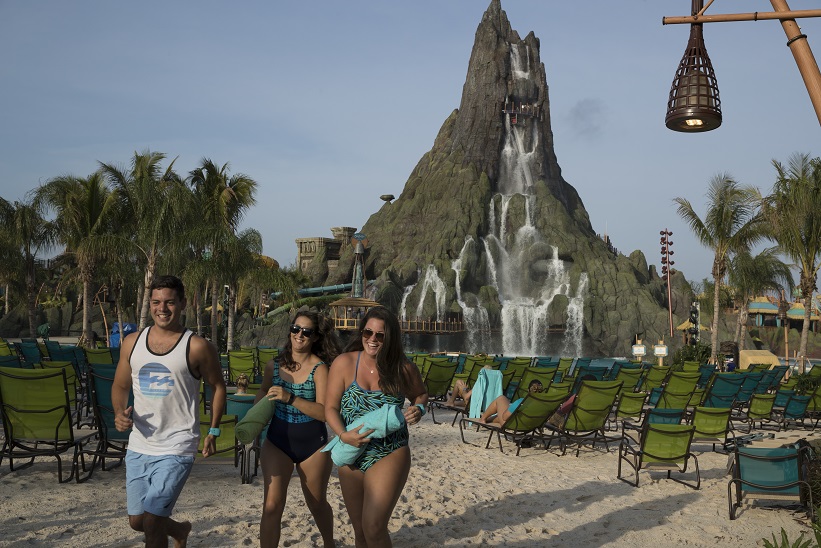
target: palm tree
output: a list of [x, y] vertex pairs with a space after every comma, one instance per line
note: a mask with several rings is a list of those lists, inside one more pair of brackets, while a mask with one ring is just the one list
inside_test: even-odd
[[769, 248], [754, 256], [749, 251], [744, 250], [736, 254], [730, 261], [728, 271], [728, 281], [735, 289], [735, 300], [739, 310], [736, 328], [735, 340], [740, 349], [744, 349], [748, 312], [748, 304], [752, 298], [770, 290], [780, 291], [787, 287], [791, 291], [794, 284], [790, 266], [781, 261], [777, 254], [777, 248]]
[[20, 273], [25, 271], [24, 259], [16, 240], [16, 236], [11, 224], [14, 212], [14, 206], [4, 199], [0, 197], [0, 282], [4, 290], [4, 314], [8, 314], [10, 309], [11, 293], [12, 287], [16, 290], [24, 291], [24, 284], [20, 277]]
[[[777, 175], [771, 194], [762, 200], [762, 213], [768, 225], [772, 240], [776, 242], [782, 252], [795, 262], [800, 272], [799, 286], [805, 310], [804, 322], [799, 347], [799, 355], [805, 358], [812, 308], [812, 296], [815, 291], [821, 253], [821, 159], [817, 158], [811, 160], [808, 154], [795, 153], [790, 157], [786, 166], [775, 160], [772, 161]], [[802, 360], [801, 370], [803, 373], [804, 365]]]
[[707, 212], [703, 221], [697, 214], [689, 201], [680, 197], [673, 199], [678, 205], [677, 212], [689, 225], [701, 244], [711, 249], [714, 253], [712, 271], [714, 283], [713, 310], [713, 317], [711, 339], [711, 362], [716, 364], [718, 351], [719, 303], [721, 283], [726, 273], [728, 260], [731, 253], [747, 249], [761, 238], [761, 230], [756, 213], [756, 190], [750, 187], [742, 187], [727, 173], [716, 175], [711, 179], [707, 194]]
[[160, 165], [167, 155], [157, 152], [146, 151], [140, 154], [134, 153], [129, 171], [110, 164], [100, 163], [103, 174], [107, 177], [117, 196], [121, 230], [129, 231], [100, 240], [108, 254], [117, 255], [133, 252], [144, 266], [143, 286], [138, 328], [143, 329], [147, 323], [149, 312], [149, 287], [163, 254], [172, 254], [180, 244], [179, 235], [182, 229], [182, 221], [186, 203], [190, 203], [190, 193], [173, 169], [174, 159], [164, 171]]
[[81, 340], [88, 344], [92, 344], [92, 329], [91, 322], [93, 299], [92, 285], [95, 276], [96, 266], [102, 257], [94, 243], [95, 239], [110, 232], [112, 226], [111, 220], [115, 205], [115, 195], [108, 189], [102, 172], [98, 171], [84, 178], [68, 175], [54, 178], [36, 190], [36, 200], [47, 208], [55, 210], [57, 217], [56, 223], [60, 241], [65, 245], [66, 253], [75, 255], [82, 284], [83, 306], [83, 331]]
[[38, 288], [37, 283], [37, 275], [40, 267], [37, 258], [40, 253], [50, 250], [57, 239], [57, 228], [55, 224], [44, 217], [42, 209], [35, 199], [31, 195], [26, 203], [17, 201], [12, 205], [5, 201], [0, 210], [3, 217], [2, 221], [4, 235], [17, 249], [22, 260], [25, 276], [25, 288], [27, 300], [27, 310], [30, 336], [34, 337], [36, 333], [36, 312]]
[[216, 339], [217, 329], [217, 310], [219, 303], [220, 289], [224, 285], [221, 281], [225, 274], [232, 271], [232, 266], [220, 260], [219, 255], [223, 252], [222, 243], [234, 242], [239, 225], [247, 209], [255, 203], [256, 182], [248, 176], [240, 173], [229, 175], [229, 164], [225, 163], [221, 167], [207, 158], [202, 158], [200, 165], [189, 173], [189, 183], [193, 191], [197, 221], [190, 233], [189, 239], [197, 244], [195, 253], [205, 259], [199, 270], [199, 276], [207, 275], [211, 288], [211, 328], [212, 338]]

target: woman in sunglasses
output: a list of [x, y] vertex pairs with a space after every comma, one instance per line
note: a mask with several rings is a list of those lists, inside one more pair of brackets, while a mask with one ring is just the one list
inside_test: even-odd
[[428, 396], [417, 367], [408, 361], [402, 348], [399, 323], [395, 315], [383, 307], [370, 308], [361, 321], [359, 334], [333, 363], [330, 369], [325, 407], [328, 426], [348, 445], [366, 448], [353, 465], [340, 466], [338, 470], [341, 489], [346, 507], [354, 529], [356, 545], [372, 548], [392, 545], [388, 530], [388, 522], [409, 475], [411, 459], [408, 444], [409, 436], [407, 426], [383, 438], [367, 438], [372, 431], [363, 427], [346, 432], [346, 426], [365, 414], [388, 404], [404, 406], [406, 397], [412, 404], [403, 411], [407, 425], [417, 423], [424, 414]]
[[340, 352], [333, 325], [328, 319], [314, 312], [302, 311], [295, 316], [289, 329], [289, 336], [280, 355], [266, 365], [262, 382], [256, 401], [265, 396], [276, 402], [274, 415], [262, 447], [261, 462], [264, 478], [264, 502], [260, 530], [260, 546], [277, 546], [280, 538], [282, 517], [285, 506], [288, 486], [295, 466], [299, 475], [306, 503], [316, 522], [326, 547], [334, 546], [332, 510], [325, 496], [332, 468], [330, 454], [317, 451], [328, 442], [325, 421], [324, 402], [329, 365]]

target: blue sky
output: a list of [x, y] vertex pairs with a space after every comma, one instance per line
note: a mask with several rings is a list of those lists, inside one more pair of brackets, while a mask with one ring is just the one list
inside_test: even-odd
[[[415, 164], [432, 145], [439, 128], [460, 101], [474, 34], [490, 0], [328, 1], [297, 2], [180, 0], [175, 2], [43, 1], [0, 0], [0, 197], [17, 201], [40, 183], [60, 174], [89, 175], [100, 161], [126, 165], [135, 151], [149, 149], [177, 157], [175, 168], [185, 174], [206, 157], [254, 177], [259, 184], [256, 206], [246, 215], [245, 224], [261, 231], [265, 252], [287, 266], [295, 261], [297, 237], [330, 236], [330, 226], [360, 226], [381, 207], [380, 194], [400, 194]], [[708, 180], [726, 171], [741, 182], [768, 190], [774, 181], [773, 158], [785, 162], [795, 151], [819, 156], [819, 123], [778, 21], [705, 24], [705, 41], [717, 75], [725, 120], [719, 130], [690, 136], [664, 128], [665, 102], [689, 33], [688, 25], [661, 25], [662, 16], [689, 15], [689, 0], [577, 0], [573, 2], [503, 0], [502, 6], [522, 38], [532, 30], [541, 41], [541, 58], [546, 68], [556, 153], [565, 179], [578, 190], [597, 233], [607, 232], [621, 253], [642, 249], [650, 264], [660, 264], [659, 229], [672, 229], [676, 264], [691, 281], [709, 276], [712, 258], [677, 217], [673, 197], [690, 198], [701, 215]], [[707, 13], [773, 10], [766, 0], [715, 3]], [[817, 19], [798, 20], [817, 56], [821, 56], [821, 22]], [[818, 8], [811, 0], [790, 0], [791, 9]]]

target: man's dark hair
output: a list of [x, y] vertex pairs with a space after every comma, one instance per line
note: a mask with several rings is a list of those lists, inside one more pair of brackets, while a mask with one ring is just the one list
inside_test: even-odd
[[175, 291], [179, 300], [185, 300], [185, 291], [183, 283], [178, 277], [171, 275], [162, 275], [154, 278], [149, 287], [149, 297], [155, 289], [160, 289], [167, 288]]

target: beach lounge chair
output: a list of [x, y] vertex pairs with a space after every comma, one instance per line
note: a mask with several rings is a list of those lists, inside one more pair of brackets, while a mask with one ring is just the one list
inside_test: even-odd
[[10, 355], [0, 355], [0, 367], [13, 367], [20, 368], [24, 367], [24, 365], [16, 354]]
[[696, 371], [671, 371], [664, 385], [665, 390], [668, 390], [675, 393], [691, 393], [696, 389], [700, 374]]
[[731, 408], [735, 401], [744, 379], [744, 375], [732, 373], [716, 373], [712, 376], [711, 381], [706, 390], [702, 403], [702, 405], [708, 407]]
[[605, 434], [605, 427], [616, 399], [622, 387], [622, 381], [583, 381], [580, 387], [566, 421], [562, 427], [557, 427], [546, 423], [544, 429], [544, 440], [548, 449], [554, 440], [558, 441], [564, 455], [569, 445], [577, 445], [577, 457], [582, 445], [589, 442], [594, 448], [597, 441], [603, 442], [609, 452], [609, 441], [615, 441]]
[[784, 447], [772, 448], [736, 447], [734, 455], [733, 477], [728, 484], [729, 515], [731, 520], [737, 519], [736, 513], [745, 499], [796, 500], [806, 507], [809, 519], [813, 522], [815, 513], [811, 489], [804, 476], [805, 464], [808, 459], [808, 448]]
[[640, 392], [632, 392], [622, 390], [618, 396], [616, 406], [608, 421], [608, 428], [612, 431], [618, 428], [618, 423], [623, 421], [640, 422], [644, 414], [644, 406], [647, 398], [647, 394]]
[[[94, 432], [76, 436], [72, 424], [72, 411], [65, 368], [49, 369], [38, 369], [0, 368], [0, 408], [5, 436], [5, 440], [0, 461], [5, 457], [9, 459], [10, 470], [15, 471], [15, 459], [29, 459], [23, 466], [17, 465], [18, 469], [32, 465], [36, 457], [56, 457], [58, 466], [58, 481], [62, 483], [70, 481], [80, 469], [85, 469], [81, 448], [93, 439]], [[61, 455], [71, 452], [70, 475], [64, 481]]]
[[513, 394], [511, 401], [524, 397], [529, 391], [529, 386], [532, 381], [537, 380], [542, 384], [542, 392], [546, 392], [551, 385], [555, 374], [555, 368], [540, 368], [532, 367], [525, 370], [516, 389]]
[[764, 422], [769, 423], [774, 422], [773, 417], [773, 409], [776, 397], [776, 394], [754, 394], [750, 400], [746, 410], [739, 410], [734, 412], [731, 418], [732, 421], [744, 423], [748, 426], [747, 432], [750, 433], [758, 421], [760, 429], [764, 427]]
[[441, 406], [450, 407], [444, 404], [450, 390], [457, 367], [457, 363], [445, 360], [443, 361], [431, 361], [423, 380], [428, 396], [428, 407], [430, 411], [431, 418], [435, 424], [439, 424], [435, 418], [435, 409]]
[[[75, 370], [71, 362], [67, 361], [55, 361], [45, 360], [41, 363], [36, 365], [36, 369], [65, 369], [69, 400], [72, 408], [72, 415], [76, 422], [76, 426], [79, 428], [81, 424], [82, 414], [81, 412], [86, 403], [83, 401], [84, 393]], [[93, 424], [90, 420], [87, 424]]]
[[[695, 489], [700, 489], [700, 475], [697, 457], [690, 450], [694, 429], [693, 425], [671, 424], [656, 424], [649, 422], [645, 422], [641, 429], [638, 440], [625, 431], [619, 446], [619, 453], [617, 477], [622, 480], [635, 486], [639, 487], [639, 471], [644, 470], [658, 470], [667, 471], [667, 479], [672, 479]], [[687, 472], [688, 464], [690, 459], [694, 460], [696, 479], [695, 485], [672, 476], [673, 471], [683, 474]], [[622, 476], [623, 463], [627, 464], [633, 471], [635, 475], [635, 483]]]
[[[129, 438], [131, 430], [121, 432], [116, 429], [111, 394], [116, 365], [110, 364], [90, 364], [88, 376], [94, 421], [98, 434], [96, 445], [89, 444], [81, 453], [92, 458], [87, 475], [77, 474], [77, 483], [86, 481], [90, 479], [98, 463], [103, 471], [109, 470], [120, 465], [125, 457]], [[129, 395], [127, 406], [133, 406], [133, 391]], [[114, 465], [107, 468], [106, 459], [117, 461]]]
[[663, 366], [653, 365], [645, 373], [643, 381], [642, 380], [641, 390], [649, 394], [654, 389], [661, 388], [666, 380], [670, 370], [670, 366]]
[[253, 351], [233, 350], [228, 352], [228, 381], [231, 385], [235, 385], [237, 377], [242, 374], [246, 375], [248, 379], [256, 379], [256, 361]]
[[[221, 435], [216, 438], [216, 452], [208, 458], [219, 456], [233, 458], [234, 467], [240, 469], [240, 473], [241, 483], [245, 484], [247, 475], [245, 468], [246, 464], [245, 451], [245, 447], [236, 438], [236, 430], [237, 416], [225, 414], [221, 416], [219, 427], [221, 431]], [[200, 437], [198, 449], [198, 454], [201, 454], [204, 441], [211, 426], [211, 416], [207, 414], [200, 415]]]
[[699, 366], [700, 377], [698, 383], [698, 388], [706, 388], [710, 383], [713, 376], [717, 371], [715, 364], [703, 364]]
[[87, 348], [83, 349], [87, 364], [116, 364], [109, 348], [105, 348]]
[[732, 425], [730, 419], [733, 408], [715, 408], [699, 406], [694, 409], [690, 423], [694, 426], [693, 442], [711, 443], [714, 452], [716, 449], [716, 444], [721, 443], [723, 449], [726, 445], [732, 429]]
[[[519, 386], [521, 378], [525, 371], [531, 367], [530, 361], [518, 360], [514, 358], [508, 361], [502, 371], [504, 375], [511, 375], [511, 377], [507, 387], [513, 391]], [[512, 399], [513, 395], [511, 392], [510, 396]], [[555, 374], [555, 367], [553, 371]]]
[[792, 394], [787, 399], [783, 408], [775, 408], [773, 415], [778, 424], [779, 431], [788, 427], [792, 423], [805, 427], [804, 421], [805, 421], [807, 409], [811, 400], [811, 396], [805, 395]]
[[39, 364], [43, 359], [43, 355], [38, 344], [36, 342], [20, 342], [14, 343], [17, 353], [21, 360], [23, 367], [31, 369], [35, 367], [35, 364]]
[[748, 403], [760, 384], [764, 375], [763, 371], [758, 372], [754, 372], [740, 373], [744, 377], [735, 398], [734, 406], [741, 408], [745, 407]]
[[565, 396], [550, 395], [543, 393], [528, 393], [522, 402], [513, 412], [503, 425], [483, 422], [478, 419], [464, 418], [460, 420], [460, 434], [464, 443], [468, 443], [464, 436], [464, 430], [466, 426], [474, 425], [481, 429], [489, 431], [489, 436], [485, 448], [489, 448], [494, 432], [497, 435], [500, 451], [504, 453], [502, 442], [502, 436], [516, 442], [517, 449], [516, 453], [518, 457], [524, 440], [532, 440], [539, 437], [537, 431], [544, 425], [547, 420], [565, 400]]
[[[253, 407], [256, 394], [226, 394], [225, 414], [235, 416], [237, 423], [242, 420], [250, 408]], [[251, 477], [255, 474], [257, 469], [256, 462], [254, 462], [254, 474], [251, 473], [251, 456], [254, 455], [255, 459], [259, 457], [259, 449], [261, 445], [260, 439], [256, 439], [254, 443], [244, 446], [240, 456], [244, 461], [241, 465], [242, 476], [241, 479], [243, 484], [251, 483]], [[268, 429], [264, 429], [261, 436], [264, 436]]]
[[642, 380], [643, 372], [640, 368], [628, 368], [622, 367], [617, 364], [618, 370], [613, 380], [622, 381], [623, 383], [622, 392], [635, 392]]

